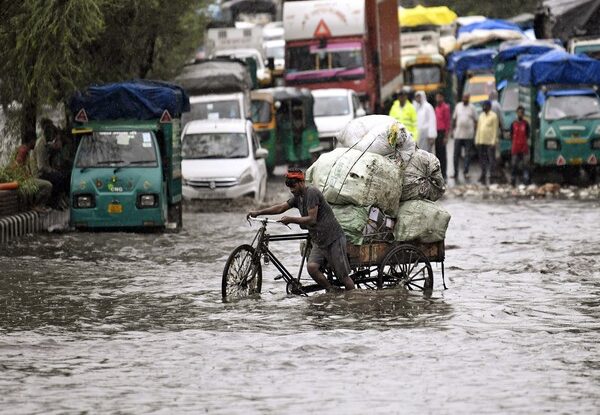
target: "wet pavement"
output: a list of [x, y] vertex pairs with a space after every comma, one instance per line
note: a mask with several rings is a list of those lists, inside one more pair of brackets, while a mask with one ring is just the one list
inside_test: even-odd
[[[272, 265], [263, 267], [263, 293], [260, 298], [224, 304], [220, 298], [221, 273], [228, 255], [236, 245], [250, 242], [255, 230], [244, 221], [245, 202], [236, 202], [225, 209], [205, 205], [189, 207], [184, 215], [185, 231], [176, 234], [86, 233], [47, 234], [25, 239], [0, 250], [0, 413], [358, 413], [598, 413], [600, 402], [600, 226], [598, 201], [527, 199], [486, 200], [449, 195], [441, 202], [453, 216], [447, 233], [446, 274], [449, 290], [442, 290], [440, 266], [434, 264], [435, 288], [431, 299], [401, 290], [359, 291], [339, 295], [318, 293], [307, 298], [285, 295], [285, 283], [273, 280], [277, 272]], [[298, 242], [282, 242], [270, 246], [294, 273], [299, 263]], [[280, 179], [269, 184], [270, 202], [288, 197]], [[273, 233], [288, 232], [274, 227]]]

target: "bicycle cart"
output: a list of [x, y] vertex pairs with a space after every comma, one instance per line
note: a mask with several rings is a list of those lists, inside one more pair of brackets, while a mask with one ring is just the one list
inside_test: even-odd
[[[222, 280], [222, 295], [224, 299], [244, 297], [262, 292], [262, 263], [272, 263], [281, 274], [275, 280], [282, 279], [287, 283], [286, 293], [303, 295], [324, 289], [309, 277], [311, 284], [302, 285], [302, 271], [310, 251], [310, 243], [308, 233], [300, 233], [271, 235], [267, 233], [267, 224], [272, 223], [287, 226], [275, 220], [264, 218], [248, 218], [261, 224], [251, 244], [240, 245], [231, 253], [224, 268]], [[431, 243], [419, 243], [388, 241], [375, 241], [360, 246], [347, 244], [347, 252], [351, 271], [350, 276], [358, 288], [375, 289], [398, 287], [425, 292], [432, 292], [434, 278], [431, 262], [441, 263], [442, 278], [445, 289], [444, 266], [445, 250], [443, 241]], [[297, 276], [292, 275], [269, 248], [269, 242], [293, 240], [306, 241], [303, 245], [301, 262]], [[342, 286], [330, 270], [326, 269], [325, 274], [333, 285]]]

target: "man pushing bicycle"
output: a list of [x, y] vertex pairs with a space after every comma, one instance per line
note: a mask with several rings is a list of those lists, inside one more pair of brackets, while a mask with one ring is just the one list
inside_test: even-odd
[[353, 280], [349, 277], [350, 267], [346, 251], [346, 237], [331, 208], [320, 191], [314, 187], [306, 185], [304, 174], [300, 169], [291, 168], [287, 171], [285, 184], [294, 196], [287, 201], [273, 206], [248, 213], [247, 217], [256, 217], [262, 215], [270, 215], [281, 214], [292, 208], [296, 208], [300, 211], [301, 217], [282, 216], [278, 221], [286, 225], [292, 223], [298, 224], [302, 228], [308, 230], [312, 243], [312, 247], [307, 264], [307, 270], [312, 279], [329, 292], [334, 288], [321, 270], [327, 264], [332, 268], [339, 281], [345, 286], [346, 290], [355, 289]]

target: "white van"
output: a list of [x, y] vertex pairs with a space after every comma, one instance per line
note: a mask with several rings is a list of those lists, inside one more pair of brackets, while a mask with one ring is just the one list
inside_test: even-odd
[[249, 120], [227, 120], [210, 120], [192, 121], [186, 124], [182, 134], [182, 158], [183, 196], [185, 200], [200, 199], [234, 199], [245, 196], [253, 197], [256, 202], [263, 202], [266, 192], [267, 173], [265, 159], [268, 155], [268, 150], [262, 148]]
[[189, 121], [198, 120], [238, 119], [248, 119], [251, 115], [251, 107], [250, 98], [248, 94], [240, 92], [228, 93], [190, 96], [190, 111], [182, 115], [182, 125], [186, 125]]
[[358, 97], [355, 91], [350, 89], [335, 88], [329, 89], [321, 89], [313, 90], [312, 93], [314, 100], [314, 117], [318, 132], [322, 150], [327, 151], [334, 149], [336, 142], [336, 137], [341, 129], [343, 129], [347, 123], [353, 119], [366, 115], [366, 112], [362, 106]]

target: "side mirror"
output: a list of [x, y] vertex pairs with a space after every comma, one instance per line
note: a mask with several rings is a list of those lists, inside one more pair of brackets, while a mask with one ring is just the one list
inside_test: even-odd
[[275, 69], [275, 61], [274, 57], [268, 57], [266, 66], [267, 66], [270, 71], [274, 71]]
[[355, 116], [356, 114], [356, 118], [362, 117], [366, 115], [366, 111], [361, 107], [359, 107], [356, 111]]
[[258, 159], [264, 159], [268, 157], [269, 152], [267, 149], [263, 148], [260, 148], [255, 151], [255, 158]]

